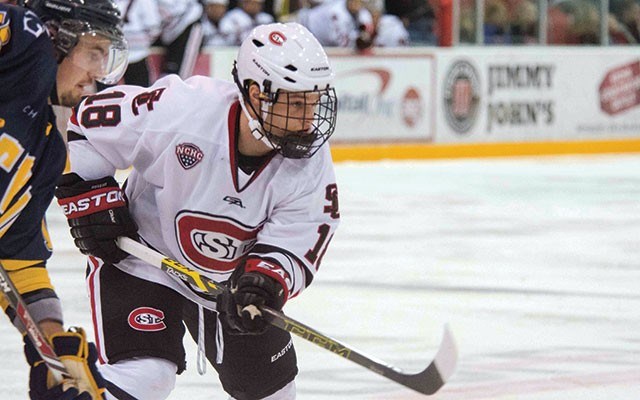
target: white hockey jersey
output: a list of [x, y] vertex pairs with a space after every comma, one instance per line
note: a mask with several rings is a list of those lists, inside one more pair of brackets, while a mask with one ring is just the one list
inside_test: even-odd
[[200, 20], [203, 12], [202, 4], [197, 0], [157, 0], [162, 20], [162, 27], [161, 40], [163, 44], [167, 45], [172, 43], [187, 27], [195, 22]]
[[381, 47], [400, 47], [409, 45], [409, 34], [401, 20], [397, 16], [388, 14], [386, 15], [382, 15], [379, 20], [376, 27], [376, 34], [374, 40], [374, 46]]
[[346, 0], [337, 0], [339, 1], [328, 2], [313, 8], [308, 9], [298, 14], [298, 22], [307, 27], [314, 35], [323, 46], [342, 47], [355, 47], [355, 43], [359, 33], [358, 29], [359, 25], [363, 25], [371, 32], [373, 29], [373, 22], [371, 14], [368, 10], [362, 7], [355, 18], [351, 15], [346, 6]]
[[[276, 153], [262, 168], [247, 176], [237, 165], [236, 143], [236, 126], [241, 110], [236, 86], [230, 82], [198, 76], [183, 81], [173, 74], [157, 81], [152, 87], [118, 86], [84, 100], [71, 118], [69, 150], [71, 170], [86, 180], [98, 179], [133, 165], [125, 190], [131, 213], [138, 225], [141, 239], [160, 252], [198, 270], [217, 282], [227, 281], [241, 256], [255, 254], [283, 266], [290, 299], [311, 283], [339, 221], [337, 190], [329, 147], [325, 145], [310, 159], [287, 159]], [[191, 299], [211, 308], [215, 305], [202, 299], [185, 284], [131, 256], [117, 264], [118, 268], [140, 278], [172, 287]]]
[[203, 9], [201, 4], [196, 0], [116, 0], [117, 5], [123, 17], [123, 32], [129, 44], [129, 63], [135, 63], [149, 56], [151, 45], [161, 36], [164, 44], [170, 44], [191, 24], [199, 20]]
[[116, 3], [123, 17], [123, 32], [128, 42], [129, 48], [129, 62], [134, 63], [140, 61], [149, 55], [151, 46], [161, 33], [162, 19], [157, 0], [116, 0]]
[[205, 15], [202, 19], [203, 41], [203, 46], [231, 46], [235, 45], [234, 38], [229, 36], [220, 30], [220, 25], [214, 25]]

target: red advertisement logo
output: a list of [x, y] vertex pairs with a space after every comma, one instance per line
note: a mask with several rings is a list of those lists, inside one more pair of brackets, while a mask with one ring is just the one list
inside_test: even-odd
[[611, 70], [606, 74], [599, 87], [600, 105], [602, 110], [609, 115], [615, 115], [637, 106], [640, 105], [640, 61], [635, 61], [629, 64], [621, 66]]

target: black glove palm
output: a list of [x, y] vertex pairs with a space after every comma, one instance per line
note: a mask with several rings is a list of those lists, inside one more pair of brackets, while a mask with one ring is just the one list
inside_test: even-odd
[[55, 194], [67, 218], [76, 247], [84, 254], [98, 257], [109, 263], [116, 263], [127, 257], [127, 253], [118, 248], [114, 240], [120, 236], [127, 236], [137, 240], [137, 226], [129, 213], [123, 194], [113, 176], [91, 181], [84, 181], [76, 174], [63, 175]]

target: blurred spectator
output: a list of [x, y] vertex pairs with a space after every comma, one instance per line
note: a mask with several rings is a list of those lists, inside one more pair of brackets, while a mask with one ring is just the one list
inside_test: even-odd
[[548, 11], [548, 44], [563, 44], [567, 45], [590, 44], [599, 44], [599, 14], [595, 4], [587, 0], [560, 0], [550, 4]]
[[538, 44], [538, 4], [531, 0], [522, 0], [513, 5], [513, 12], [511, 18], [510, 31], [513, 44]]
[[511, 40], [508, 11], [506, 6], [503, 0], [485, 0], [484, 25], [484, 43], [496, 45], [499, 44], [510, 44]]
[[435, 15], [434, 10], [429, 0], [385, 0], [385, 9], [387, 14], [394, 15], [400, 18], [403, 22], [409, 34], [411, 45], [437, 45], [437, 38], [434, 32], [435, 24]]
[[613, 14], [609, 14], [608, 19], [609, 40], [609, 44], [620, 45], [637, 43], [636, 39], [633, 36], [628, 30], [626, 26], [617, 19]]
[[203, 35], [203, 46], [228, 46], [233, 45], [230, 38], [220, 30], [220, 22], [226, 13], [229, 2], [228, 0], [204, 0], [205, 11], [202, 19]]
[[335, 0], [333, 1], [326, 1], [319, 6], [308, 9], [306, 13], [299, 15], [299, 22], [304, 25], [313, 33], [323, 46], [344, 47], [366, 49], [372, 45], [373, 22], [371, 14], [363, 5], [362, 0]]
[[564, 44], [568, 44], [574, 39], [569, 36], [570, 26], [574, 18], [573, 13], [576, 7], [575, 1], [565, 1], [563, 2], [550, 2], [548, 9], [547, 43], [553, 45]]
[[238, 0], [238, 7], [234, 8], [227, 12], [220, 22], [220, 31], [229, 38], [229, 44], [239, 46], [243, 40], [251, 31], [256, 26], [273, 22], [274, 20], [273, 16], [262, 11], [264, 4], [264, 0]]
[[574, 21], [572, 28], [572, 35], [577, 38], [577, 44], [591, 44], [595, 45], [600, 44], [600, 16], [599, 5], [597, 5], [593, 2], [588, 0], [581, 0], [578, 9], [578, 16]]
[[[614, 17], [614, 21], [610, 20], [610, 31], [618, 32], [626, 38], [626, 43], [640, 43], [640, 0], [610, 0], [610, 16]], [[616, 43], [625, 43], [625, 41], [621, 40]], [[611, 27], [613, 23], [615, 27]]]
[[369, 0], [366, 8], [371, 12], [373, 20], [373, 47], [394, 47], [407, 46], [409, 43], [409, 34], [400, 18], [394, 15], [384, 14], [384, 2], [381, 0]]
[[460, 43], [476, 43], [476, 10], [474, 0], [460, 0], [459, 34], [459, 39]]

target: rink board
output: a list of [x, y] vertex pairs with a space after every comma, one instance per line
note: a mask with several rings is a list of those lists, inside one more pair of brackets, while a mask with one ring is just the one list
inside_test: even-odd
[[[624, 47], [576, 47], [529, 46], [504, 49], [481, 47], [381, 49], [365, 54], [355, 54], [344, 49], [328, 49], [336, 75], [335, 84], [339, 96], [338, 125], [332, 139], [335, 159], [340, 160], [360, 160], [455, 157], [475, 157], [546, 154], [630, 152], [640, 152], [640, 49]], [[231, 65], [237, 54], [237, 48], [208, 48], [203, 51], [193, 73], [231, 80]]]

